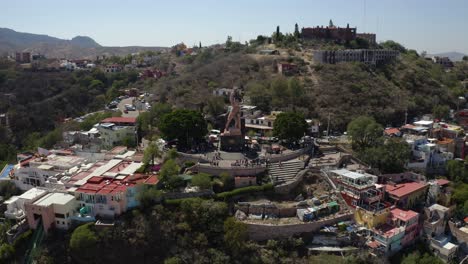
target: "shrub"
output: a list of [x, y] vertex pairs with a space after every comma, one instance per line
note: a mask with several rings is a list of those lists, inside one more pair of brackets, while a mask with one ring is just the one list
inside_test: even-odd
[[216, 195], [216, 198], [220, 199], [224, 199], [231, 198], [238, 195], [255, 193], [258, 192], [264, 192], [273, 190], [273, 185], [271, 184], [265, 184], [267, 185], [257, 186], [250, 186], [237, 189], [236, 189], [232, 191], [220, 193]]

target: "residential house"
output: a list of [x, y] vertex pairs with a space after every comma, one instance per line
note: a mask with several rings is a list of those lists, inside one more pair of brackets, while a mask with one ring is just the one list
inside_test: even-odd
[[444, 206], [438, 204], [434, 204], [424, 208], [424, 227], [423, 225], [425, 237], [430, 240], [431, 238], [438, 237], [444, 235], [447, 227], [447, 223], [450, 216], [450, 209]]
[[18, 163], [11, 172], [12, 180], [19, 189], [23, 190], [27, 190], [37, 186], [44, 186], [44, 185], [48, 178], [60, 173], [65, 172], [74, 167], [81, 165], [85, 160], [85, 158], [74, 155], [71, 151], [60, 151], [56, 150], [49, 154], [50, 155], [35, 156], [28, 158]]
[[452, 189], [449, 185], [450, 181], [449, 181], [445, 179], [439, 179], [435, 180], [432, 180], [428, 182], [429, 186], [426, 203], [430, 205], [431, 204], [438, 203], [443, 205], [448, 206], [450, 205]]
[[424, 183], [412, 182], [407, 183], [393, 184], [386, 184], [385, 189], [387, 196], [387, 200], [391, 203], [401, 208], [405, 209], [409, 209], [415, 207], [424, 203], [425, 201], [426, 195], [429, 185]]
[[332, 178], [340, 192], [343, 198], [349, 206], [354, 207], [358, 206], [363, 207], [375, 208], [379, 209], [381, 206], [379, 201], [383, 201], [384, 185], [376, 185], [378, 177], [377, 176], [362, 172], [355, 172], [344, 169], [330, 171]]
[[446, 263], [451, 263], [451, 262], [456, 256], [458, 248], [458, 246], [450, 242], [450, 238], [444, 235], [442, 235], [437, 237], [431, 238], [430, 244], [433, 254], [437, 256], [441, 259]]
[[444, 68], [450, 68], [454, 67], [454, 65], [452, 61], [448, 57], [444, 57], [434, 56], [432, 59], [433, 63], [441, 65]]
[[26, 218], [25, 204], [30, 203], [34, 201], [47, 194], [47, 190], [40, 188], [31, 188], [22, 194], [18, 196], [13, 196], [3, 203], [6, 205], [7, 210], [4, 212], [5, 218], [13, 220], [20, 221]]
[[111, 117], [103, 120], [96, 127], [99, 132], [102, 144], [103, 147], [108, 149], [120, 144], [125, 140], [136, 140], [136, 118], [118, 117]]
[[227, 88], [218, 88], [214, 90], [213, 91], [213, 95], [216, 96], [220, 96], [228, 98], [233, 91], [233, 89]]
[[388, 217], [386, 223], [372, 229], [373, 235], [373, 240], [368, 242], [367, 245], [377, 250], [381, 255], [392, 255], [404, 247], [411, 245], [415, 240], [419, 234], [419, 223], [418, 225], [419, 214], [411, 210], [405, 211], [398, 208], [392, 208]]
[[122, 66], [118, 64], [109, 64], [111, 65], [106, 65], [104, 68], [104, 72], [109, 73], [114, 73], [121, 72], [122, 70]]
[[76, 206], [76, 201], [73, 195], [63, 192], [53, 192], [47, 194], [33, 202], [25, 204], [26, 215], [28, 223], [31, 229], [36, 229], [38, 224], [42, 223], [45, 232], [54, 227], [60, 229], [68, 230], [71, 226], [71, 216], [73, 216]]

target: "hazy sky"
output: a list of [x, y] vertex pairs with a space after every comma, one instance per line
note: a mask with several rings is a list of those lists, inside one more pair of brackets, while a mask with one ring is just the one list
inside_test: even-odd
[[270, 35], [279, 24], [282, 32], [292, 32], [296, 22], [302, 27], [328, 24], [330, 18], [335, 25], [346, 26], [346, 22], [357, 27], [358, 32], [376, 32], [378, 41], [391, 39], [401, 43], [410, 48], [431, 53], [450, 51], [458, 51], [468, 54], [468, 0], [305, 0], [271, 1], [251, 0], [180, 0], [176, 1], [142, 0], [121, 1], [113, 0], [80, 0], [76, 1], [58, 0], [1, 0], [0, 26], [23, 32], [38, 33], [68, 39], [78, 35], [90, 36], [102, 45], [111, 46], [139, 45], [146, 46], [170, 46], [183, 41], [190, 46], [201, 41], [203, 45], [224, 42], [228, 34], [242, 42], [254, 38], [260, 34]]

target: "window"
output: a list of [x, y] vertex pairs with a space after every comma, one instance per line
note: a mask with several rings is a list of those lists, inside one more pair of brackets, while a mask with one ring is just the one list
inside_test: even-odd
[[67, 219], [69, 217], [69, 213], [67, 211], [66, 216]]
[[58, 225], [59, 223], [60, 225], [60, 221], [56, 221]]
[[63, 218], [61, 219], [65, 218], [65, 215], [63, 214], [55, 213], [55, 217], [58, 218]]

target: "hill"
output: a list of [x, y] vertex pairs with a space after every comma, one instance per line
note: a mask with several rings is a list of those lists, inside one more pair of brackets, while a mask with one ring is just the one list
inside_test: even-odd
[[[160, 80], [152, 85], [151, 89], [163, 99], [174, 106], [203, 110], [208, 114], [217, 114], [225, 110], [221, 108], [213, 109], [217, 104], [217, 98], [212, 95], [213, 89], [220, 87], [230, 87], [234, 85], [244, 85], [245, 93], [251, 104], [256, 105], [263, 110], [297, 110], [303, 112], [307, 118], [316, 118], [326, 124], [330, 115], [332, 129], [344, 131], [348, 123], [354, 118], [360, 115], [371, 115], [384, 125], [403, 125], [406, 111], [408, 115], [408, 120], [432, 112], [434, 105], [445, 105], [455, 110], [458, 96], [463, 96], [466, 92], [459, 82], [468, 77], [468, 63], [458, 62], [450, 72], [446, 72], [442, 67], [422, 58], [414, 51], [404, 50], [397, 61], [378, 67], [374, 67], [359, 63], [317, 64], [313, 61], [311, 48], [294, 49], [277, 48], [281, 55], [260, 55], [256, 53], [264, 47], [251, 45], [234, 52], [207, 48], [196, 56], [173, 58], [177, 74]], [[276, 71], [276, 63], [280, 61], [289, 61], [298, 65], [300, 73], [295, 77], [279, 75]]]
[[466, 54], [458, 52], [453, 51], [451, 52], [446, 52], [434, 54], [428, 55], [429, 56], [449, 57], [451, 61], [461, 61], [464, 56], [466, 56]]
[[119, 47], [104, 47], [88, 36], [77, 36], [69, 40], [62, 39], [45, 35], [19, 32], [6, 28], [0, 28], [0, 54], [11, 54], [18, 51], [29, 51], [35, 53], [43, 54], [47, 57], [54, 58], [59, 58], [63, 57], [68, 58], [93, 58], [98, 55], [111, 55], [122, 56], [131, 53], [149, 50], [156, 51], [163, 49], [162, 47], [143, 47], [139, 46]]

